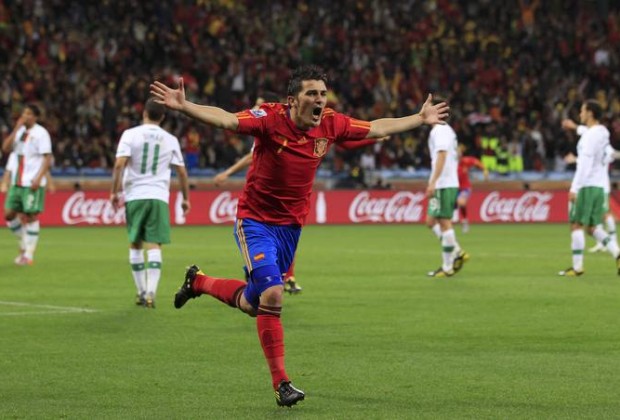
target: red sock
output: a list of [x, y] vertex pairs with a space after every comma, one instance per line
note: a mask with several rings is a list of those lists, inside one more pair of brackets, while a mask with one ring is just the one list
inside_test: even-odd
[[294, 277], [294, 266], [295, 264], [294, 259], [290, 266], [287, 272], [288, 273], [285, 273], [284, 279], [287, 279], [291, 277]]
[[460, 206], [462, 207], [459, 207], [461, 218], [467, 220], [467, 208], [464, 206]]
[[257, 319], [257, 327], [259, 338], [271, 373], [273, 386], [276, 390], [280, 382], [289, 380], [284, 367], [284, 347], [283, 330], [280, 318], [281, 308], [260, 305], [258, 310]]
[[197, 274], [193, 286], [194, 292], [208, 294], [233, 307], [238, 307], [238, 300], [241, 295], [242, 290], [246, 287], [246, 283], [240, 280], [216, 278], [205, 275]]

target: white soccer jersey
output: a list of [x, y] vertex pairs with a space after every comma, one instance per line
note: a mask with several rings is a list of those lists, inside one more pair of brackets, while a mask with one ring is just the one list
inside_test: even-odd
[[608, 151], [610, 132], [602, 125], [598, 124], [584, 130], [580, 128], [577, 132], [582, 134], [577, 145], [577, 162], [575, 175], [570, 190], [573, 193], [577, 193], [581, 187], [599, 187], [604, 189], [609, 188], [609, 178], [608, 171], [609, 159], [606, 155]]
[[[13, 152], [15, 154], [16, 166], [12, 173], [11, 184], [20, 187], [30, 187], [33, 179], [37, 176], [44, 162], [45, 156], [52, 153], [51, 139], [49, 133], [45, 128], [38, 124], [34, 124], [29, 130], [24, 125], [17, 130], [14, 143]], [[46, 178], [42, 177], [40, 184], [42, 186], [46, 186]]]
[[17, 155], [13, 152], [11, 152], [7, 160], [7, 164], [6, 165], [5, 170], [11, 172], [12, 174], [17, 170], [18, 166]]
[[429, 146], [432, 163], [432, 173], [434, 173], [439, 150], [447, 152], [444, 168], [437, 181], [435, 187], [436, 189], [449, 188], [458, 188], [459, 186], [457, 169], [458, 167], [457, 137], [455, 131], [447, 124], [436, 124], [431, 130], [429, 136]]
[[125, 195], [125, 201], [144, 199], [157, 199], [168, 203], [171, 172], [171, 165], [184, 166], [184, 162], [178, 139], [157, 125], [153, 124], [144, 124], [124, 131], [119, 142], [116, 157], [130, 157], [123, 176], [123, 187]]

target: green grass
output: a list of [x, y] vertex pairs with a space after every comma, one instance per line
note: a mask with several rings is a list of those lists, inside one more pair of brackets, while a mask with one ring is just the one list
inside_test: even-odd
[[[286, 297], [283, 318], [286, 333], [287, 369], [295, 384], [307, 392], [307, 400], [290, 410], [276, 407], [253, 320], [205, 295], [178, 311], [172, 307], [172, 296], [181, 281], [185, 266], [195, 261], [215, 276], [240, 277], [242, 261], [234, 245], [231, 227], [175, 228], [172, 244], [164, 248], [164, 265], [156, 311], [133, 306], [134, 288], [129, 271], [125, 232], [122, 228], [43, 228], [35, 267], [14, 267], [15, 240], [6, 229], [0, 235], [0, 418], [327, 418], [332, 419], [467, 418], [611, 418], [620, 415], [620, 283], [609, 255], [586, 255], [586, 275], [576, 279], [559, 278], [555, 272], [570, 266], [569, 231], [566, 225], [526, 226], [474, 226], [469, 234], [458, 237], [473, 257], [456, 278], [429, 280], [424, 273], [440, 266], [439, 244], [426, 229], [420, 226], [307, 227], [303, 232], [297, 264], [297, 277], [304, 289], [303, 295]], [[37, 305], [84, 308], [95, 312], [69, 312]]]

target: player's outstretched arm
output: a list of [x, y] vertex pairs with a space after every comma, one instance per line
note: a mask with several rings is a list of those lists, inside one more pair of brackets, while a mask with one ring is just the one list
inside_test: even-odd
[[156, 102], [164, 105], [170, 109], [180, 111], [192, 118], [216, 127], [231, 130], [236, 130], [238, 126], [238, 120], [236, 115], [217, 107], [199, 105], [186, 100], [184, 87], [183, 78], [179, 78], [179, 88], [173, 89], [162, 83], [157, 81], [150, 85], [150, 92], [154, 97]]
[[445, 124], [445, 120], [449, 115], [449, 107], [444, 101], [433, 106], [432, 101], [432, 95], [429, 94], [419, 113], [405, 117], [397, 118], [384, 118], [371, 121], [371, 126], [368, 138], [375, 138], [387, 136], [411, 130], [423, 124]]
[[215, 186], [219, 186], [223, 184], [228, 178], [230, 176], [250, 166], [252, 159], [253, 154], [254, 153], [250, 152], [244, 156], [224, 171], [218, 174], [214, 178], [214, 182]]

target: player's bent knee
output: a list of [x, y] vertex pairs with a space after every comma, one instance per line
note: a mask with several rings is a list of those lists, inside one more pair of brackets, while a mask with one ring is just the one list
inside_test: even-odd
[[14, 219], [17, 215], [17, 213], [11, 210], [5, 210], [4, 217], [6, 221], [10, 221]]
[[251, 317], [256, 317], [257, 310], [249, 303], [245, 297], [245, 296], [241, 295], [239, 302], [238, 308], [243, 312], [247, 314]]
[[38, 220], [38, 213], [27, 213], [29, 214], [25, 214], [24, 218], [27, 223], [32, 223]]
[[273, 286], [267, 289], [261, 294], [260, 299], [260, 304], [270, 306], [275, 306], [282, 307], [283, 288], [284, 289], [282, 285], [276, 285], [278, 286]]

